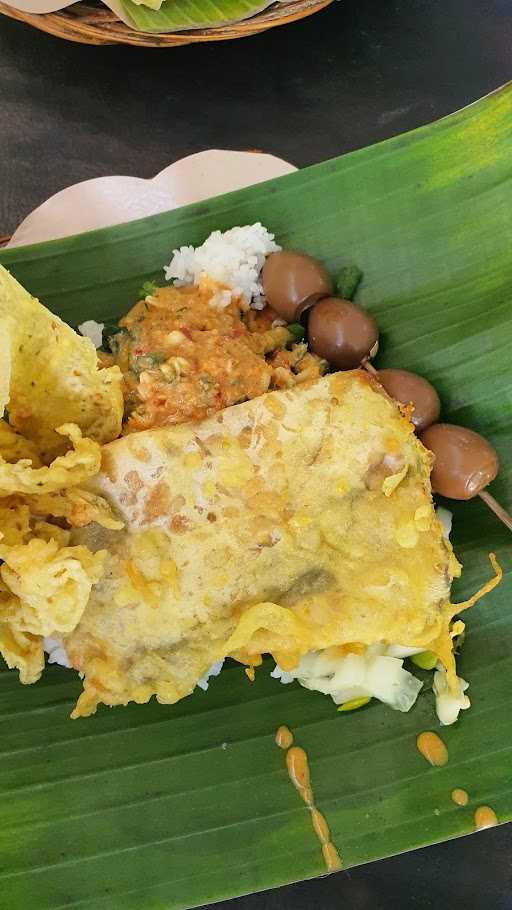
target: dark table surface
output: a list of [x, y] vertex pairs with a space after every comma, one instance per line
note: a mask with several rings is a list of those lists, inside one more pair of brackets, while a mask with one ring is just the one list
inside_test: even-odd
[[[68, 184], [92, 177], [117, 173], [147, 177], [184, 155], [207, 148], [259, 149], [275, 153], [302, 167], [419, 126], [462, 107], [512, 78], [512, 7], [509, 0], [343, 0], [310, 19], [245, 40], [172, 49], [98, 48], [67, 44], [9, 20], [0, 18], [0, 234], [9, 232], [37, 205]], [[369, 865], [348, 872], [219, 905], [232, 910], [300, 910], [316, 906], [326, 910], [343, 907], [348, 910], [459, 907], [469, 910], [512, 910], [512, 829], [511, 825]]]

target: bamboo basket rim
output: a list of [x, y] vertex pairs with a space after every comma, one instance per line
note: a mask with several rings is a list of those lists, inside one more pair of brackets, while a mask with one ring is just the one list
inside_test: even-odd
[[0, 13], [60, 38], [77, 43], [93, 45], [110, 45], [121, 44], [150, 47], [164, 47], [181, 46], [194, 43], [229, 40], [253, 35], [310, 16], [331, 4], [334, 0], [280, 0], [255, 16], [239, 22], [214, 28], [200, 29], [180, 32], [152, 34], [135, 31], [122, 22], [108, 7], [91, 6], [84, 0], [57, 12], [44, 14], [27, 13], [6, 5], [0, 1]]

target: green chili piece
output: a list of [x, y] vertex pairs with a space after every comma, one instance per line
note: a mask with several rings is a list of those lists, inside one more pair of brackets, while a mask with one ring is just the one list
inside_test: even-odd
[[305, 336], [305, 330], [303, 326], [299, 323], [295, 323], [287, 326], [287, 331], [291, 334], [292, 338], [291, 339], [293, 343], [297, 343], [303, 340]]
[[159, 289], [157, 285], [150, 281], [145, 281], [142, 286], [138, 293], [139, 293], [139, 299], [144, 299], [148, 296], [150, 296], [155, 293]]
[[339, 297], [351, 301], [354, 297], [363, 276], [362, 272], [356, 265], [350, 265], [341, 269], [336, 280], [336, 290]]
[[437, 656], [430, 651], [425, 651], [411, 656], [410, 660], [418, 667], [425, 670], [433, 670], [436, 666], [438, 660]]
[[342, 704], [337, 708], [338, 712], [347, 712], [351, 711], [356, 710], [367, 705], [371, 701], [371, 697], [367, 697], [361, 696], [352, 699]]

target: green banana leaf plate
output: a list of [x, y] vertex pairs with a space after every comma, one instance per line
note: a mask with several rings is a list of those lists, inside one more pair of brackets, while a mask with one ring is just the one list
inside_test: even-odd
[[108, 5], [129, 26], [137, 30], [149, 33], [178, 32], [191, 29], [214, 28], [232, 23], [240, 22], [267, 8], [271, 4], [272, 0], [211, 0], [164, 0], [160, 9], [156, 10], [129, 0], [109, 0]]
[[[374, 702], [361, 711], [340, 716], [329, 698], [272, 680], [265, 664], [251, 686], [238, 665], [231, 665], [203, 691], [172, 707], [155, 704], [100, 710], [95, 717], [72, 722], [67, 718], [80, 687], [72, 672], [52, 667], [34, 687], [21, 687], [14, 672], [0, 672], [0, 905], [13, 910], [179, 910], [322, 874], [326, 870], [307, 810], [290, 783], [274, 735], [278, 724], [288, 724], [308, 753], [317, 805], [325, 814], [346, 867], [471, 832], [475, 807], [490, 804], [501, 822], [512, 818], [512, 567], [510, 534], [479, 501], [454, 504], [453, 542], [465, 570], [454, 597], [461, 600], [491, 575], [487, 554], [495, 550], [505, 572], [502, 585], [467, 614], [467, 638], [459, 663], [461, 675], [470, 681], [472, 708], [442, 734], [451, 758], [443, 768], [430, 768], [414, 744], [419, 731], [438, 728], [429, 678], [415, 708], [405, 716]], [[512, 91], [509, 85], [458, 113], [419, 130], [268, 183], [137, 222], [35, 246], [2, 251], [0, 259], [29, 290], [74, 326], [86, 318], [110, 319], [129, 308], [143, 280], [159, 278], [174, 246], [201, 242], [211, 230], [261, 220], [282, 242], [319, 256], [333, 272], [351, 262], [365, 270], [358, 301], [374, 313], [382, 332], [378, 364], [409, 368], [427, 376], [440, 391], [446, 419], [473, 427], [491, 440], [500, 454], [501, 471], [490, 489], [506, 508], [512, 505]], [[449, 795], [454, 787], [466, 788], [471, 800], [466, 808], [456, 807]]]

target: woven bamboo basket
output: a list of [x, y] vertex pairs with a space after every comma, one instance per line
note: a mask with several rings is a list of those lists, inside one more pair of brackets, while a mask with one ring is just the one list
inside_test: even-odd
[[97, 45], [123, 44], [150, 47], [170, 47], [203, 42], [235, 39], [248, 36], [307, 17], [329, 5], [334, 0], [294, 0], [276, 3], [260, 13], [244, 21], [213, 28], [193, 30], [175, 33], [149, 34], [134, 31], [118, 19], [112, 11], [101, 4], [95, 5], [84, 0], [59, 11], [46, 14], [32, 14], [19, 11], [0, 2], [0, 13], [26, 23], [40, 30], [70, 41], [84, 44]]

